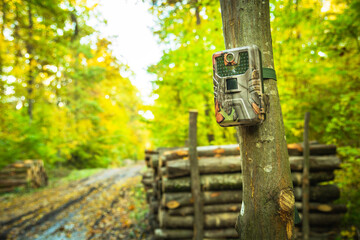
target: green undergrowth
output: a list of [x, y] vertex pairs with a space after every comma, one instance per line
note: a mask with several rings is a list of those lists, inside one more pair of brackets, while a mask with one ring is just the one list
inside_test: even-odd
[[49, 185], [50, 187], [55, 185], [68, 183], [74, 181], [86, 178], [95, 174], [105, 169], [100, 168], [82, 169], [72, 169], [62, 168], [60, 169], [53, 169], [47, 170], [47, 172], [49, 179]]

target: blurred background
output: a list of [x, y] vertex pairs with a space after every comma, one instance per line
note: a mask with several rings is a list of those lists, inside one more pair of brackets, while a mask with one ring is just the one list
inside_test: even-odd
[[[164, 1], [94, 0], [0, 0], [0, 168], [18, 160], [29, 159], [42, 159], [46, 168], [51, 176], [66, 175], [75, 170], [120, 167], [130, 160], [135, 161], [144, 160], [144, 148], [186, 146], [188, 135], [188, 109], [199, 110], [198, 123], [198, 145], [236, 144], [236, 128], [220, 128], [214, 118], [211, 56], [215, 51], [225, 50], [219, 0]], [[342, 199], [348, 206], [347, 222], [349, 226], [360, 226], [360, 71], [360, 0], [270, 0], [270, 13], [275, 66], [287, 141], [287, 143], [302, 142], [304, 112], [311, 112], [310, 138], [326, 144], [335, 144], [339, 155], [342, 159], [342, 169], [336, 172], [335, 182], [342, 190]], [[350, 228], [349, 235], [354, 234], [355, 230]]]

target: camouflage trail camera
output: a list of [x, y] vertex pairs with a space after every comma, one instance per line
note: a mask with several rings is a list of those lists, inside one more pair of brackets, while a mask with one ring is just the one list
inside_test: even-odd
[[257, 46], [253, 45], [252, 46], [230, 49], [213, 54], [213, 78], [214, 90], [215, 112], [216, 120], [219, 125], [225, 127], [243, 125], [247, 126], [259, 124], [265, 119], [265, 111], [262, 68], [261, 53]]

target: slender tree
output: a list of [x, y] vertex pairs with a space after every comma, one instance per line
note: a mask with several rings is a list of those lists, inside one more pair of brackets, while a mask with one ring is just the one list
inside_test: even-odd
[[33, 46], [32, 41], [33, 35], [33, 23], [32, 8], [32, 4], [31, 0], [27, 0], [28, 10], [28, 40], [26, 46], [27, 52], [29, 55], [29, 60], [28, 67], [29, 65], [28, 76], [27, 86], [28, 98], [28, 114], [30, 123], [32, 122], [33, 118], [33, 107], [34, 99], [33, 97], [34, 85], [33, 60], [34, 62], [33, 53]]
[[[267, 79], [264, 83], [264, 90], [269, 99], [268, 113], [264, 122], [260, 126], [244, 127], [238, 127], [243, 177], [243, 201], [237, 224], [237, 229], [241, 239], [293, 239], [294, 197], [283, 122], [276, 81], [275, 79]], [[256, 1], [220, 0], [225, 44], [227, 49], [254, 44], [258, 46], [262, 52], [263, 67], [274, 68], [270, 24], [269, 0]]]

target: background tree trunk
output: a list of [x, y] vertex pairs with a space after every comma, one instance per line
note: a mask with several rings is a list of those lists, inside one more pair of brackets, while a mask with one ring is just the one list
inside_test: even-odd
[[[264, 83], [265, 94], [269, 96], [270, 105], [265, 122], [258, 126], [246, 127], [239, 127], [238, 132], [240, 143], [240, 154], [242, 163], [243, 181], [243, 199], [241, 211], [237, 223], [237, 229], [242, 239], [293, 239], [294, 198], [283, 122], [276, 81], [268, 78]], [[226, 49], [255, 44], [262, 51], [263, 67], [274, 68], [273, 61], [269, 8], [269, 1], [242, 1], [234, 0], [228, 1], [220, 0], [225, 43]]]
[[28, 98], [28, 110], [29, 122], [31, 123], [33, 119], [33, 104], [34, 100], [33, 96], [34, 86], [33, 65], [33, 60], [34, 62], [33, 55], [33, 43], [32, 45], [33, 37], [33, 27], [32, 8], [32, 4], [31, 0], [27, 0], [28, 6], [28, 40], [26, 45], [27, 51], [29, 55], [29, 64], [27, 88]]

